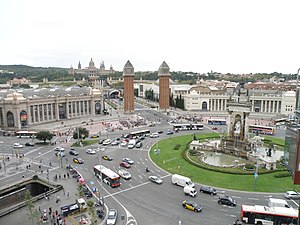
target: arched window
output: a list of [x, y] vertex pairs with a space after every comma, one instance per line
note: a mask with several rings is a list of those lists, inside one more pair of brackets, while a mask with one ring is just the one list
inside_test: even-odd
[[27, 112], [24, 110], [23, 109], [20, 113], [20, 120], [21, 126], [26, 126], [27, 124]]
[[101, 114], [101, 104], [98, 100], [95, 104], [95, 114]]
[[8, 113], [7, 111], [7, 123], [8, 127], [14, 127], [14, 117], [13, 113], [9, 111]]
[[203, 102], [202, 105], [202, 110], [207, 110], [207, 102]]

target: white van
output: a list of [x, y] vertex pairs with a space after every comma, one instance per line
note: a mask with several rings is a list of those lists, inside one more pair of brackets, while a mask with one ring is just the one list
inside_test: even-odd
[[186, 195], [190, 195], [192, 197], [196, 197], [197, 193], [197, 191], [195, 190], [196, 189], [187, 185], [183, 188], [183, 190]]
[[281, 199], [269, 198], [268, 206], [271, 207], [283, 207], [288, 208], [292, 207], [286, 202], [288, 201]]
[[128, 143], [128, 149], [130, 149], [134, 148], [136, 144], [136, 140], [130, 140]]
[[195, 185], [191, 180], [190, 178], [180, 175], [176, 174], [173, 174], [172, 177], [172, 183], [176, 185], [178, 185], [184, 187], [187, 185], [194, 188], [195, 186]]

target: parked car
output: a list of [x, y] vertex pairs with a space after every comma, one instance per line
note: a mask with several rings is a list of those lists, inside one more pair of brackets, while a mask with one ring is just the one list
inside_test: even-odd
[[209, 194], [212, 195], [216, 195], [217, 193], [215, 189], [211, 187], [203, 186], [200, 188], [200, 192], [203, 193]]
[[103, 141], [102, 145], [110, 145], [111, 144], [111, 140], [109, 139], [105, 139], [107, 140]]
[[135, 163], [134, 162], [132, 159], [128, 158], [123, 158], [123, 160], [122, 161], [127, 163], [131, 165]]
[[218, 130], [218, 128], [216, 127], [212, 127], [212, 130]]
[[110, 161], [114, 160], [113, 159], [113, 158], [107, 155], [104, 155], [103, 154], [102, 159]]
[[231, 206], [236, 206], [236, 202], [232, 197], [228, 196], [220, 196], [218, 200], [218, 203], [221, 204]]
[[162, 179], [156, 176], [152, 175], [151, 177], [150, 175], [148, 179], [152, 182], [156, 183], [157, 184], [162, 184], [163, 183]]
[[122, 147], [126, 147], [128, 144], [128, 142], [124, 141], [122, 141], [120, 145]]
[[92, 138], [98, 138], [99, 136], [99, 134], [93, 134], [89, 137]]
[[125, 168], [129, 168], [132, 166], [126, 162], [122, 162], [121, 161], [120, 166]]
[[184, 201], [183, 201], [182, 205], [185, 209], [189, 209], [189, 210], [197, 212], [201, 212], [202, 210], [202, 206], [196, 203], [191, 201], [186, 200]]
[[157, 132], [158, 134], [162, 134], [163, 132], [163, 130], [158, 130]]
[[80, 164], [83, 164], [84, 162], [84, 160], [80, 158], [73, 158], [73, 162]]
[[15, 148], [23, 148], [23, 145], [19, 143], [14, 143], [13, 146]]
[[287, 191], [284, 195], [285, 198], [290, 199], [300, 199], [300, 193], [299, 192], [291, 191]]
[[108, 213], [108, 215], [106, 223], [108, 225], [114, 225], [116, 224], [117, 216], [117, 210], [115, 209], [110, 209]]
[[113, 146], [119, 145], [120, 142], [118, 140], [114, 140], [111, 144]]
[[96, 154], [96, 150], [94, 149], [86, 149], [86, 153], [89, 154], [94, 154], [92, 155]]
[[118, 172], [118, 173], [122, 178], [127, 180], [130, 179], [131, 179], [131, 174], [127, 171], [123, 169], [120, 169]]
[[98, 143], [100, 144], [104, 144], [102, 143], [106, 140], [104, 139], [100, 139]]
[[28, 146], [33, 147], [35, 144], [31, 142], [28, 142], [24, 144], [26, 145], [24, 146]]
[[74, 155], [75, 156], [79, 155], [79, 153], [73, 149], [72, 148], [69, 152], [70, 155]]

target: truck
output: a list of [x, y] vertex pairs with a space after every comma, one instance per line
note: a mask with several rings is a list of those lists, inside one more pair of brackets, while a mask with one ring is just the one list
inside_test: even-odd
[[180, 175], [176, 174], [173, 174], [171, 180], [174, 185], [178, 185], [183, 187], [187, 186], [186, 185], [194, 188], [195, 186], [195, 185], [191, 180], [190, 178]]
[[190, 186], [186, 185], [183, 189], [183, 190], [186, 195], [190, 195], [192, 197], [196, 197], [197, 193], [197, 191], [195, 190], [196, 189]]
[[132, 139], [134, 140], [130, 140], [128, 143], [128, 149], [130, 149], [134, 148], [136, 144], [136, 140]]
[[82, 198], [78, 198], [80, 199], [76, 199], [75, 203], [73, 203], [68, 205], [62, 206], [60, 210], [63, 215], [63, 216], [67, 216], [73, 214], [83, 211], [87, 208], [87, 205], [84, 199]]
[[281, 207], [288, 208], [292, 207], [287, 203], [287, 201], [283, 199], [269, 198], [268, 205], [270, 207]]

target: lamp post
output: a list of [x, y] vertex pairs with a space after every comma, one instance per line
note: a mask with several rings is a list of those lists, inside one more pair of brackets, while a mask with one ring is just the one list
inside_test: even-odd
[[[101, 176], [101, 193], [99, 190], [99, 203], [101, 200], [101, 203], [104, 211], [104, 200], [103, 195], [102, 193], [104, 189], [103, 188], [103, 184], [102, 173]], [[104, 147], [103, 149], [98, 148], [99, 152], [98, 150], [99, 154], [99, 158], [100, 168], [101, 170], [102, 164], [102, 156], [101, 152], [104, 152], [105, 151]]]

